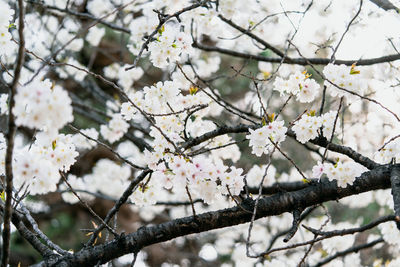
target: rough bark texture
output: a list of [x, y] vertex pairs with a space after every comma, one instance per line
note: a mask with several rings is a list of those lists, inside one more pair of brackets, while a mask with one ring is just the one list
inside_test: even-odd
[[[400, 220], [400, 169], [397, 167], [393, 167], [391, 171], [390, 179], [391, 185], [392, 190], [391, 191], [393, 197], [394, 205], [394, 209], [395, 215], [398, 220]], [[398, 221], [395, 223], [397, 224], [397, 228], [400, 230], [400, 222]]]
[[[141, 227], [137, 232], [126, 235], [122, 235], [110, 242], [93, 247], [86, 248], [77, 253], [61, 257], [56, 261], [50, 261], [44, 262], [36, 266], [92, 266], [99, 262], [104, 263], [112, 259], [128, 253], [136, 252], [149, 245], [166, 241], [182, 236], [245, 223], [250, 221], [255, 201], [251, 199], [247, 199], [242, 202], [241, 207], [237, 207], [204, 213], [199, 215], [182, 218], [153, 226]], [[257, 211], [256, 218], [277, 215], [321, 203], [368, 191], [389, 188], [391, 184], [390, 177], [392, 169], [396, 167], [400, 167], [399, 165], [385, 165], [365, 173], [355, 181], [353, 185], [345, 188], [338, 188], [335, 182], [324, 181], [320, 183], [315, 183], [303, 189], [297, 191], [278, 194], [260, 199]]]

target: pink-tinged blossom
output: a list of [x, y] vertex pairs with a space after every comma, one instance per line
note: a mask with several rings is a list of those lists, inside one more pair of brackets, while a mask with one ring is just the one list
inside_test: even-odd
[[312, 176], [313, 178], [317, 178], [319, 179], [322, 175], [324, 172], [324, 164], [322, 164], [319, 160], [317, 164], [318, 165], [315, 165], [312, 169]]

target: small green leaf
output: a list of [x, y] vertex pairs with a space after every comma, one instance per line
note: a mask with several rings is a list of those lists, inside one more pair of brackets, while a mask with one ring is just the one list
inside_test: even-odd
[[191, 86], [189, 90], [189, 92], [191, 95], [195, 95], [198, 91], [198, 87], [194, 86]]
[[162, 25], [162, 26], [158, 31], [158, 32], [161, 36], [162, 34], [165, 30], [165, 25]]
[[314, 110], [310, 110], [307, 114], [312, 117], [316, 116], [316, 111]]
[[360, 74], [360, 71], [355, 69], [356, 63], [353, 63], [350, 70], [350, 75]]
[[265, 118], [263, 116], [262, 121], [262, 125], [265, 126], [267, 124]]
[[273, 122], [275, 119], [275, 113], [271, 113], [273, 114], [268, 115], [270, 114], [267, 114], [267, 117], [269, 122]]

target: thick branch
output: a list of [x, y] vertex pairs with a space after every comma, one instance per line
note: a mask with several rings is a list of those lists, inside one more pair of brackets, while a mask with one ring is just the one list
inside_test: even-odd
[[397, 219], [396, 223], [397, 225], [397, 227], [400, 231], [400, 169], [393, 167], [391, 173], [390, 178], [391, 186], [392, 190], [391, 191], [393, 197], [394, 205], [394, 209], [395, 215]]
[[[322, 147], [327, 147], [328, 145], [328, 150], [343, 154], [354, 160], [356, 162], [364, 166], [369, 169], [373, 169], [379, 166], [379, 164], [357, 152], [351, 148], [337, 144], [329, 143], [327, 139], [323, 137], [319, 137], [314, 139], [309, 141], [309, 142]], [[262, 126], [260, 125], [250, 125], [240, 124], [236, 126], [221, 126], [217, 129], [206, 133], [202, 135], [192, 139], [180, 145], [185, 149], [195, 146], [213, 138], [222, 135], [230, 133], [247, 133], [249, 129], [256, 129]], [[297, 138], [295, 134], [292, 130], [288, 130], [287, 135], [293, 138]]]
[[[49, 257], [54, 254], [47, 246], [43, 244], [37, 236], [27, 228], [22, 219], [15, 211], [14, 213], [13, 211], [11, 220], [14, 225], [17, 229], [20, 235], [29, 242], [32, 246], [34, 248], [44, 257]], [[2, 212], [4, 212], [4, 209], [1, 205], [0, 210]]]
[[[305, 66], [310, 64], [317, 65], [327, 65], [330, 63], [330, 59], [326, 58], [279, 58], [267, 57], [263, 56], [244, 53], [218, 47], [205, 45], [194, 42], [192, 46], [200, 49], [204, 51], [215, 52], [241, 58], [254, 60], [259, 61], [275, 63], [283, 63], [301, 65]], [[359, 66], [364, 65], [372, 65], [382, 63], [395, 61], [400, 59], [400, 54], [393, 54], [376, 58], [366, 59], [342, 60], [336, 60], [334, 64], [344, 64], [350, 66], [355, 63]]]
[[389, 1], [387, 0], [369, 0], [373, 3], [379, 7], [387, 11], [390, 10], [396, 10], [394, 11], [399, 12], [399, 9]]
[[[167, 241], [178, 237], [236, 225], [251, 221], [251, 212], [254, 207], [254, 200], [247, 199], [242, 202], [241, 207], [236, 206], [232, 208], [210, 212], [174, 220], [154, 226], [148, 226], [140, 228], [137, 232], [127, 235], [122, 235], [118, 238], [108, 243], [93, 247], [86, 248], [72, 255], [67, 255], [63, 257], [53, 266], [88, 266], [99, 262], [104, 263], [112, 259], [123, 255], [129, 253], [137, 252], [144, 247], [154, 244]], [[364, 173], [361, 177], [357, 178], [353, 185], [345, 188], [338, 188], [335, 182], [322, 182], [298, 191], [274, 195], [270, 197], [261, 198], [258, 203], [256, 218], [278, 215], [299, 208], [304, 208], [332, 200], [334, 200], [368, 191], [380, 189], [387, 189], [390, 185], [390, 173], [393, 165], [381, 166], [374, 170]]]
[[[314, 139], [309, 141], [309, 142], [322, 147], [328, 147], [328, 150], [342, 154], [347, 156], [352, 159], [356, 162], [364, 166], [369, 169], [373, 169], [379, 166], [379, 164], [357, 152], [351, 148], [345, 146], [332, 143], [329, 143], [327, 139], [323, 137], [319, 137]], [[294, 132], [290, 130], [289, 130], [287, 134], [289, 136], [293, 138], [296, 136]]]

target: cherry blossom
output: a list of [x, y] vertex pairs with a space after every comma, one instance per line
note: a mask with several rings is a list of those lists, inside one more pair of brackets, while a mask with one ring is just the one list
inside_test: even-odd
[[252, 148], [252, 153], [260, 157], [263, 153], [267, 154], [271, 151], [274, 146], [273, 141], [277, 145], [285, 140], [287, 128], [283, 126], [285, 121], [274, 121], [262, 127], [255, 130], [249, 129], [250, 134], [245, 137], [250, 140], [249, 144]]

